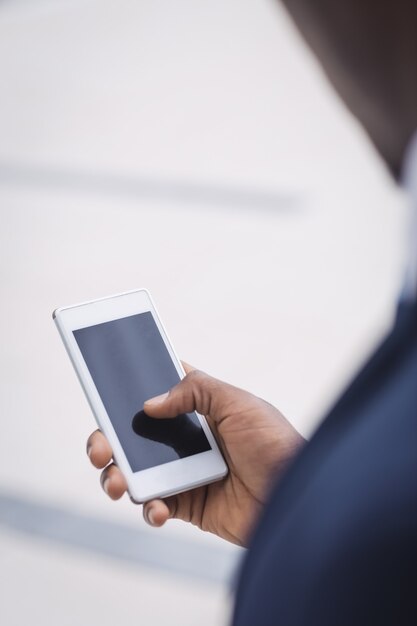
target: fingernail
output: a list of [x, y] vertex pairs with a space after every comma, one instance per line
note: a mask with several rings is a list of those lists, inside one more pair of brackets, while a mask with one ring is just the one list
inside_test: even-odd
[[92, 449], [92, 445], [90, 443], [87, 447], [87, 448], [86, 452], [88, 457], [90, 458], [91, 453]]
[[148, 521], [150, 525], [155, 525], [154, 512], [153, 508], [151, 508], [147, 510], [146, 516]]
[[108, 495], [108, 490], [110, 479], [111, 478], [106, 478], [104, 482], [103, 483], [103, 488], [106, 494]]
[[169, 392], [167, 392], [147, 400], [145, 403], [145, 404], [150, 405], [156, 405], [161, 403], [165, 401], [169, 394]]

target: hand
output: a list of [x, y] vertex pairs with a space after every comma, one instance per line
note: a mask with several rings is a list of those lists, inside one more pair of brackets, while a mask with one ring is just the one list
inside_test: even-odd
[[[184, 379], [167, 393], [145, 402], [144, 407], [145, 413], [156, 419], [176, 416], [180, 414], [196, 411], [205, 416], [229, 466], [229, 473], [223, 480], [160, 500], [154, 500], [144, 504], [144, 519], [153, 526], [161, 526], [170, 518], [177, 518], [194, 524], [203, 530], [208, 531], [239, 545], [246, 545], [249, 535], [261, 512], [271, 487], [303, 444], [304, 440], [277, 409], [254, 395], [187, 367], [189, 372]], [[111, 463], [112, 453], [109, 443], [100, 431], [94, 431], [87, 443], [87, 451], [92, 464], [98, 468], [105, 468], [101, 476], [101, 484], [108, 495], [113, 499], [119, 499], [127, 489], [125, 478], [115, 464]]]

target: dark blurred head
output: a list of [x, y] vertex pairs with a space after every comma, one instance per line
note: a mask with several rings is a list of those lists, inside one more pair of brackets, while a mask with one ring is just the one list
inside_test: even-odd
[[398, 176], [407, 144], [417, 126], [417, 0], [282, 0], [308, 44], [318, 58], [330, 80], [348, 107], [363, 125], [376, 147], [387, 163], [394, 175]]

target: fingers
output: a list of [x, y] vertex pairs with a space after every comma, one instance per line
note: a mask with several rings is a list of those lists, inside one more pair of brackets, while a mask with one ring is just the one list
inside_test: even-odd
[[160, 500], [153, 500], [147, 503], [143, 507], [143, 516], [146, 522], [150, 525], [154, 527], [159, 527], [163, 525], [168, 519], [172, 517], [171, 509], [168, 504], [171, 499], [167, 499], [166, 501]]
[[127, 484], [123, 475], [119, 469], [114, 463], [109, 464], [112, 459], [112, 450], [109, 443], [106, 438], [100, 430], [95, 430], [90, 436], [87, 442], [87, 453], [93, 465], [99, 469], [105, 468], [101, 475], [101, 486], [109, 497], [115, 500], [120, 499], [127, 489]]
[[125, 479], [122, 473], [116, 465], [112, 464], [105, 468], [101, 475], [100, 483], [102, 487], [105, 492], [111, 499], [116, 500], [120, 499], [127, 490], [127, 484]]
[[204, 415], [211, 415], [214, 419], [224, 411], [213, 411], [214, 403], [219, 407], [223, 408], [228, 405], [237, 391], [234, 387], [209, 376], [201, 371], [196, 370], [192, 370], [180, 382], [168, 392], [144, 402], [144, 409], [146, 414], [153, 417], [159, 417], [163, 418], [174, 417], [183, 413], [188, 413], [195, 410]]
[[97, 430], [91, 434], [87, 442], [87, 454], [89, 457], [91, 462], [96, 468], [101, 469], [110, 463], [112, 456], [112, 450], [106, 438], [100, 430]]

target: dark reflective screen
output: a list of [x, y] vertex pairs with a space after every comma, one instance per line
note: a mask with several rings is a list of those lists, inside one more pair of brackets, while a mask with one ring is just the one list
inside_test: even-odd
[[142, 411], [145, 400], [165, 392], [179, 381], [179, 377], [151, 313], [147, 312], [73, 331], [75, 338], [126, 455], [133, 472], [138, 471], [209, 450], [210, 445], [195, 413], [181, 415], [173, 419], [152, 419]]

